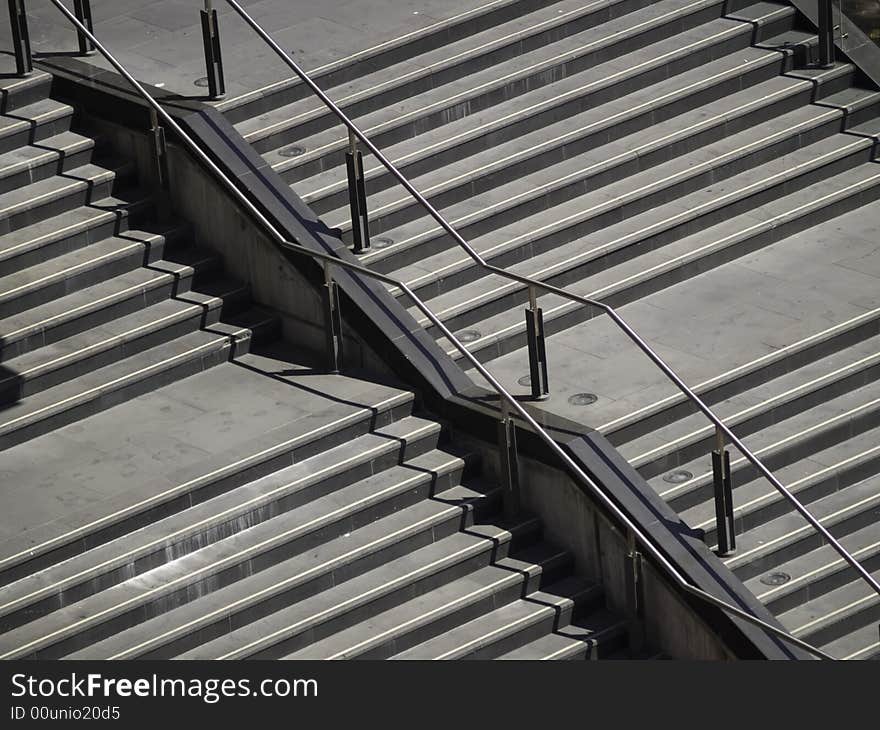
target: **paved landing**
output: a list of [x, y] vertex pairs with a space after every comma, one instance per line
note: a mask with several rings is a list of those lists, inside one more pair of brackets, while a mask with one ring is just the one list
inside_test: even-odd
[[[880, 240], [877, 223], [880, 205], [875, 203], [773, 244], [760, 251], [621, 308], [620, 313], [689, 385], [693, 386], [816, 333], [880, 307]], [[593, 319], [547, 339], [551, 397], [538, 407], [596, 428], [678, 391], [608, 318]], [[516, 381], [529, 373], [525, 348], [490, 363], [490, 369], [512, 393], [526, 395], [530, 390]], [[573, 405], [568, 399], [583, 392], [598, 396], [592, 405]]]

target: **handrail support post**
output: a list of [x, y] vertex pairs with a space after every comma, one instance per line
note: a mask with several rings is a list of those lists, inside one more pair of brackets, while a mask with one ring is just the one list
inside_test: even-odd
[[213, 9], [211, 0], [205, 0], [205, 8], [200, 11], [206, 67], [206, 74], [208, 83], [210, 100], [221, 100], [225, 95], [225, 81], [222, 57], [222, 52], [217, 11]]
[[154, 188], [158, 199], [157, 212], [158, 218], [162, 221], [167, 221], [170, 216], [170, 197], [169, 193], [170, 187], [168, 165], [166, 136], [164, 127], [160, 124], [157, 112], [151, 108], [150, 113], [151, 132], [152, 137], [151, 154], [153, 162]]
[[498, 425], [501, 486], [503, 490], [503, 507], [504, 515], [507, 520], [513, 519], [519, 514], [521, 506], [519, 483], [519, 473], [518, 454], [516, 440], [516, 425], [511, 417], [507, 401], [502, 396], [501, 403], [501, 418]]
[[325, 260], [323, 265], [324, 279], [324, 285], [322, 289], [323, 304], [325, 313], [325, 333], [327, 364], [328, 370], [333, 373], [338, 373], [342, 364], [343, 346], [341, 311], [338, 285], [332, 275], [330, 262]]
[[632, 530], [627, 530], [627, 548], [625, 558], [626, 599], [626, 609], [628, 621], [629, 649], [633, 656], [637, 656], [643, 652], [645, 645], [644, 608], [644, 587], [643, 572], [644, 568], [643, 557], [639, 550], [636, 538]]
[[25, 0], [8, 0], [8, 4], [12, 37], [16, 66], [16, 74], [21, 77], [28, 76], [33, 70], [33, 63], [25, 5]]
[[353, 251], [356, 255], [370, 250], [370, 241], [368, 213], [362, 152], [358, 149], [357, 138], [353, 130], [349, 128], [348, 132], [349, 142], [349, 148], [345, 155], [348, 181], [348, 186], [353, 238]]
[[[90, 0], [74, 0], [74, 12], [77, 19], [90, 33], [94, 33], [92, 12], [90, 4]], [[77, 35], [80, 55], [87, 56], [95, 54], [96, 50], [90, 39], [81, 30], [77, 29]]]
[[549, 380], [547, 362], [545, 334], [542, 309], [537, 305], [537, 294], [535, 285], [528, 285], [529, 305], [525, 310], [526, 320], [528, 355], [530, 374], [531, 395], [533, 400], [546, 400], [549, 396]]
[[717, 554], [722, 557], [727, 557], [736, 553], [736, 544], [730, 460], [730, 454], [726, 447], [724, 434], [720, 428], [716, 427], [716, 447], [712, 452], [713, 478], [716, 519], [717, 547]]

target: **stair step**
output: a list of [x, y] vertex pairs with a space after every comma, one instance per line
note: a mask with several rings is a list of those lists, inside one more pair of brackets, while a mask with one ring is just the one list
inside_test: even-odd
[[118, 176], [129, 173], [134, 169], [130, 164], [120, 165], [113, 169], [88, 164], [68, 171], [62, 176], [57, 176], [42, 180], [12, 191], [0, 194], [0, 230], [3, 234], [35, 223], [47, 217], [51, 217], [104, 198], [111, 195]]
[[[593, 26], [613, 12], [617, 15], [644, 5], [644, 0], [615, 0], [609, 3], [585, 3], [581, 0], [562, 0], [517, 16], [507, 22], [404, 59], [394, 65], [382, 67], [332, 88], [324, 87], [336, 104], [350, 116], [363, 115], [493, 66], [511, 61], [517, 56], [546, 46]], [[283, 132], [290, 136], [301, 137], [335, 126], [337, 118], [318, 100], [309, 96], [235, 123], [237, 129], [249, 142], [258, 143], [269, 136]]]
[[285, 468], [162, 517], [137, 529], [41, 570], [36, 570], [3, 588], [4, 602], [0, 609], [0, 628], [7, 630], [184, 555], [230, 536], [314, 499], [345, 487], [407, 459], [418, 456], [435, 447], [440, 428], [436, 423], [409, 416]]
[[[780, 622], [797, 637], [816, 645], [824, 645], [869, 625], [876, 633], [880, 615], [880, 597], [866, 581], [858, 578], [834, 590], [819, 596], [779, 615]], [[875, 570], [870, 573], [876, 580], [880, 575], [880, 571]]]
[[195, 332], [137, 354], [47, 389], [0, 411], [0, 448], [5, 449], [112, 406], [169, 382], [203, 370], [225, 361], [246, 348], [248, 332], [231, 329], [223, 334], [216, 324], [213, 332]]
[[[57, 464], [35, 455], [57, 451], [67, 471], [91, 488], [65, 495], [64, 509], [59, 513], [57, 500], [21, 502], [22, 531], [4, 535], [0, 545], [0, 581], [8, 583], [96, 547], [139, 528], [347, 442], [410, 414], [413, 394], [372, 382], [305, 371], [286, 358], [249, 354], [126, 403], [117, 409], [92, 416], [85, 428], [72, 427], [1, 453], [0, 461], [15, 484], [45, 483], [48, 499], [57, 492]], [[98, 440], [105, 458], [95, 460], [94, 438]], [[158, 422], [162, 431], [158, 438], [154, 431]], [[109, 458], [118, 454], [123, 462]]]
[[[880, 335], [853, 344], [849, 347], [815, 360], [765, 383], [760, 383], [721, 402], [714, 404], [714, 412], [741, 437], [803, 410], [820, 401], [871, 382], [877, 375], [875, 369], [880, 363]], [[715, 429], [701, 413], [671, 423], [668, 427], [617, 446], [623, 456], [644, 474], [655, 475], [689, 459], [702, 455], [712, 448]]]
[[92, 139], [68, 131], [44, 140], [37, 145], [30, 145], [0, 154], [0, 193], [4, 193], [48, 178], [82, 166], [90, 162], [95, 143]]
[[[800, 604], [824, 594], [853, 579], [855, 574], [851, 566], [829, 545], [823, 545], [803, 555], [777, 565], [770, 571], [750, 579], [744, 584], [776, 614], [789, 610]], [[872, 521], [868, 526], [845, 536], [837, 535], [842, 546], [869, 571], [880, 569], [880, 541], [875, 524], [878, 514], [876, 506], [868, 519]], [[773, 585], [775, 578], [786, 579], [782, 585]]]
[[[524, 70], [525, 75], [540, 80], [535, 89], [517, 82], [515, 70], [501, 78], [494, 78], [500, 72], [491, 69], [458, 82], [459, 94], [444, 86], [424, 99], [421, 95], [359, 119], [359, 126], [381, 149], [413, 136], [424, 146], [432, 141], [422, 133], [436, 126], [448, 126], [443, 137], [457, 144], [462, 155], [471, 154], [479, 149], [460, 145], [477, 134], [485, 142], [486, 124], [504, 131], [492, 135], [493, 143], [514, 137], [576, 112], [621, 98], [659, 77], [671, 76], [748, 46], [751, 30], [745, 23], [717, 19], [672, 37], [631, 51], [624, 60], [615, 58], [582, 71], [576, 67], [596, 56], [588, 50], [607, 41], [594, 35], [579, 47], [577, 35], [565, 40], [567, 45], [574, 46], [575, 70], [548, 74], [540, 64], [534, 71]], [[285, 177], [298, 189], [295, 182], [342, 163], [339, 154], [347, 144], [338, 131], [329, 131], [295, 141], [307, 151], [294, 159], [295, 167], [287, 169]], [[782, 57], [778, 52], [756, 51], [755, 69], [773, 60], [779, 64]], [[551, 59], [550, 68], [572, 68], [572, 63]], [[264, 155], [274, 169], [279, 156], [277, 152]], [[624, 28], [623, 34], [644, 32], [644, 28]], [[527, 66], [530, 56], [521, 56], [518, 67]], [[617, 20], [625, 27], [631, 15]], [[607, 43], [619, 42], [621, 36], [614, 36]], [[438, 100], [446, 91], [450, 95]]]
[[113, 236], [0, 278], [0, 317], [7, 318], [20, 314], [27, 309], [111, 279], [141, 266], [147, 267], [163, 258], [163, 253], [167, 244], [183, 237], [185, 228], [172, 228], [161, 232], [127, 231], [121, 236]]
[[[126, 619], [127, 613], [120, 615], [127, 623], [133, 618], [141, 622], [120, 631], [106, 623], [108, 616], [90, 616], [88, 623], [100, 633], [85, 636], [76, 634], [77, 625], [69, 622], [79, 614], [63, 609], [47, 617], [53, 626], [59, 626], [66, 641], [61, 645], [62, 635], [48, 636], [35, 624], [29, 624], [27, 632], [16, 635], [16, 630], [0, 636], [0, 645], [12, 647], [15, 655], [39, 651], [39, 655], [67, 655], [71, 658], [121, 658], [174, 656], [245, 624], [252, 622], [380, 565], [454, 533], [472, 521], [473, 503], [492, 498], [492, 494], [483, 494], [458, 486], [429, 500], [424, 500], [310, 550], [251, 574], [244, 573], [233, 583], [202, 595], [196, 594], [181, 606], [171, 599], [148, 613]], [[138, 605], [148, 600], [153, 593], [169, 594], [175, 586], [164, 579], [164, 566], [139, 579], [139, 585], [122, 584], [100, 594], [114, 614], [126, 609], [112, 606], [113, 595], [131, 592]], [[198, 552], [170, 564], [179, 581], [193, 582], [193, 569], [198, 563]], [[35, 636], [26, 643], [20, 643], [25, 636]], [[101, 633], [107, 637], [93, 643]]]
[[831, 656], [837, 659], [861, 660], [872, 659], [876, 660], [880, 655], [880, 632], [876, 623], [855, 630], [843, 636], [820, 647]]
[[0, 115], [0, 153], [5, 153], [23, 146], [36, 143], [69, 130], [73, 113], [73, 107], [48, 98], [38, 100], [16, 109], [14, 114]]
[[503, 660], [557, 660], [612, 659], [626, 641], [626, 621], [606, 610], [600, 609], [568, 625], [498, 657]]
[[180, 263], [164, 260], [155, 262], [148, 268], [142, 267], [29, 309], [0, 321], [0, 360], [5, 361], [95, 327], [104, 325], [118, 318], [171, 297], [184, 297], [189, 290], [195, 272], [217, 265], [217, 259], [211, 254], [197, 249], [184, 256], [175, 253], [175, 258], [183, 258], [188, 263]]
[[524, 598], [516, 600], [391, 657], [393, 659], [482, 659], [500, 656], [551, 631], [564, 627], [569, 623], [576, 604], [580, 607], [594, 604], [603, 595], [600, 588], [575, 577], [569, 577], [542, 590], [530, 593]]
[[[511, 544], [537, 529], [537, 521], [529, 520], [508, 530], [488, 525], [479, 526], [479, 532], [458, 533], [343, 583], [319, 596], [283, 610], [261, 621], [259, 625], [249, 625], [183, 655], [178, 658], [334, 658], [375, 657], [404, 638], [429, 631], [452, 612], [467, 613], [522, 584], [523, 575], [515, 575], [493, 564], [507, 562]], [[522, 569], [528, 574], [541, 573], [541, 565], [523, 564]]]
[[135, 191], [125, 199], [110, 197], [38, 222], [12, 232], [4, 234], [0, 240], [0, 276], [6, 276], [54, 257], [112, 236], [122, 235], [127, 231], [130, 224], [144, 217], [151, 205], [148, 196]]
[[[737, 554], [724, 561], [743, 581], [768, 572], [775, 566], [790, 560], [795, 560], [811, 551], [822, 547], [824, 540], [799, 514], [790, 512], [755, 528], [739, 538], [737, 544]], [[872, 475], [865, 479], [853, 481], [854, 477], [847, 475], [844, 470], [855, 466], [857, 474], [861, 469], [870, 469], [870, 456], [861, 460], [858, 456], [854, 459], [840, 460], [839, 465], [843, 478], [840, 489], [810, 503], [810, 513], [834, 535], [839, 538], [861, 529], [875, 519], [878, 501], [877, 478]]]
[[51, 89], [52, 75], [35, 68], [30, 74], [24, 77], [15, 77], [16, 67], [13, 56], [4, 53], [0, 55], [0, 114], [10, 114], [39, 100], [47, 98]]
[[571, 565], [571, 556], [564, 551], [540, 542], [515, 554], [494, 556], [490, 565], [424, 593], [348, 628], [287, 655], [286, 659], [380, 659], [389, 657], [453, 629], [463, 623], [515, 600], [539, 587]]
[[184, 299], [169, 299], [123, 316], [102, 326], [89, 329], [57, 342], [5, 361], [3, 366], [4, 374], [0, 376], [0, 403], [23, 398], [95, 369], [202, 328], [209, 328], [218, 322], [222, 308], [233, 300], [246, 298], [249, 289], [238, 281], [222, 280], [213, 288], [215, 296], [191, 291], [186, 294]]
[[[873, 200], [880, 192], [880, 175], [873, 164], [866, 164], [764, 204], [760, 220], [747, 212], [711, 226], [617, 266], [610, 268], [570, 289], [586, 297], [601, 299], [614, 306], [619, 306], [638, 297], [678, 283], [706, 266], [705, 259], [715, 266], [750, 252], [762, 244], [771, 243], [815, 223], [816, 216], [825, 219], [839, 212], [842, 206], [855, 207], [866, 197]], [[520, 308], [510, 309], [483, 319], [475, 328], [482, 334], [480, 338], [468, 344], [468, 349], [484, 362], [525, 346], [525, 326]], [[544, 313], [545, 332], [550, 335], [591, 319], [597, 312], [551, 294], [537, 300]], [[613, 227], [601, 232], [603, 239], [593, 246], [581, 241], [579, 256], [601, 261], [602, 249], [607, 246], [624, 246], [628, 240], [638, 245], [648, 232], [639, 230], [639, 216], [623, 222], [618, 239]], [[572, 264], [569, 251], [563, 247], [554, 254], [567, 269]], [[461, 357], [447, 341], [438, 339], [444, 350], [457, 360]], [[651, 211], [651, 220], [664, 224], [657, 211]], [[634, 422], [635, 416], [625, 415], [617, 421]], [[663, 403], [676, 403], [678, 394], [664, 399]], [[504, 286], [520, 289], [519, 285], [504, 282]], [[520, 274], [521, 268], [514, 266], [509, 269]], [[775, 360], [769, 356], [760, 361], [764, 363]], [[783, 360], [781, 352], [776, 358]]]

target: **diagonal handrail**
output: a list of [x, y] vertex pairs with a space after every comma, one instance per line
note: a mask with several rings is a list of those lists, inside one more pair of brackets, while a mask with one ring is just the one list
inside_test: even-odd
[[[225, 0], [241, 17], [277, 54], [370, 152], [477, 264], [487, 271], [522, 284], [534, 290], [556, 295], [579, 304], [594, 307], [605, 313], [665, 375], [714, 425], [800, 514], [812, 526], [879, 596], [880, 584], [805, 507], [711, 409], [673, 370], [661, 357], [623, 318], [613, 307], [600, 301], [581, 296], [562, 288], [503, 269], [488, 262], [472, 247], [357, 126], [327, 95], [253, 17], [235, 0]], [[401, 285], [402, 290], [415, 300], [414, 295]], [[447, 337], [445, 328], [441, 327]]]
[[[149, 92], [138, 82], [124, 66], [59, 0], [49, 0], [94, 46], [126, 80], [151, 109], [177, 136], [194, 156], [208, 169], [225, 189], [265, 230], [283, 248], [322, 262], [326, 271], [335, 266], [393, 286], [399, 287], [472, 365], [496, 392], [502, 404], [503, 413], [511, 408], [578, 479], [619, 522], [623, 524], [636, 540], [666, 572], [682, 590], [722, 610], [759, 627], [771, 634], [817, 657], [834, 660], [832, 656], [784, 630], [691, 584], [654, 543], [553, 438], [452, 333], [421, 299], [415, 295], [405, 283], [356, 263], [314, 250], [287, 240], [279, 230], [180, 126]], [[436, 219], [445, 222], [435, 210]]]

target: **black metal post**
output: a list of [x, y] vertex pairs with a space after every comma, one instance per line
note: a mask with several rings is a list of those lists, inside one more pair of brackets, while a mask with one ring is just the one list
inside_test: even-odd
[[831, 68], [834, 64], [834, 35], [833, 8], [831, 0], [818, 0], [818, 27], [819, 65], [823, 68]]
[[160, 125], [158, 115], [152, 108], [150, 112], [152, 141], [151, 152], [153, 164], [153, 182], [157, 203], [157, 214], [160, 221], [167, 221], [170, 217], [171, 209], [169, 192], [170, 186], [168, 168], [166, 136], [164, 127]]
[[[92, 13], [90, 5], [90, 0], [74, 0], [74, 12], [77, 19], [87, 28], [90, 33], [94, 34], [93, 25]], [[94, 55], [95, 49], [89, 38], [81, 31], [77, 29], [78, 42], [80, 55]]]
[[341, 311], [338, 287], [331, 274], [329, 262], [324, 262], [324, 268], [325, 282], [322, 293], [325, 311], [325, 333], [328, 363], [328, 370], [335, 373], [340, 371], [343, 353], [343, 345]]
[[502, 400], [502, 412], [499, 424], [499, 448], [501, 485], [503, 489], [503, 504], [504, 514], [507, 519], [515, 518], [520, 510], [519, 474], [515, 424], [509, 413], [509, 407], [506, 401]]
[[206, 73], [210, 98], [216, 100], [225, 97], [225, 82], [217, 11], [213, 9], [210, 0], [206, 0], [205, 9], [200, 11], [206, 64]]
[[532, 398], [536, 400], [543, 400], [549, 397], [549, 385], [544, 327], [542, 311], [537, 305], [537, 299], [535, 287], [529, 285], [529, 306], [526, 310], [527, 340]]
[[724, 557], [732, 555], [736, 552], [732, 482], [730, 463], [730, 455], [725, 447], [722, 433], [717, 430], [718, 447], [712, 453], [713, 474], [717, 533], [718, 555]]
[[361, 253], [370, 249], [370, 239], [362, 153], [357, 147], [357, 139], [352, 132], [349, 132], [349, 150], [346, 154], [346, 165], [347, 169], [350, 206], [352, 222], [353, 244], [353, 253]]
[[9, 12], [13, 46], [16, 63], [16, 72], [18, 76], [26, 76], [33, 71], [33, 63], [24, 0], [8, 0]]

